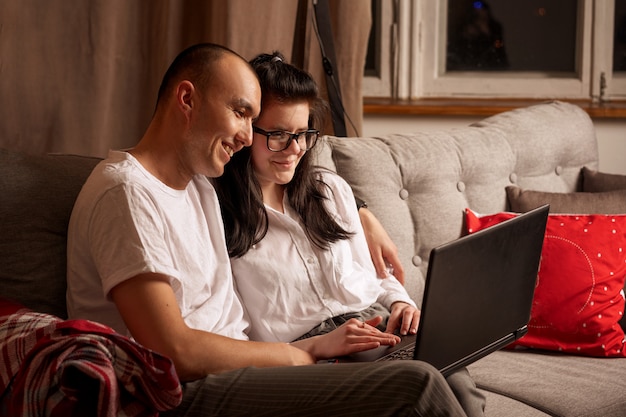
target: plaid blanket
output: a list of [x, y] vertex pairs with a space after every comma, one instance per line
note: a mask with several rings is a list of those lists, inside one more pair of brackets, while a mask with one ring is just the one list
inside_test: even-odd
[[182, 396], [181, 387], [171, 360], [139, 345], [133, 341], [116, 333], [108, 327], [86, 320], [62, 320], [54, 316], [34, 312], [4, 300], [0, 300], [0, 415], [32, 417], [39, 416], [96, 416], [100, 417], [127, 416], [157, 416], [159, 411], [172, 409], [180, 403]]

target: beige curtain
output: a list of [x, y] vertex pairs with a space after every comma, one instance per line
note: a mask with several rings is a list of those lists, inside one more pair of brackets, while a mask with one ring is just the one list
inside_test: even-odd
[[[141, 136], [151, 117], [160, 80], [167, 66], [178, 52], [191, 44], [208, 41], [224, 44], [249, 59], [259, 53], [279, 50], [291, 58], [298, 1], [292, 0], [0, 0], [0, 147], [35, 153], [57, 152], [104, 156], [109, 149], [133, 146]], [[338, 70], [346, 112], [359, 131], [362, 123], [362, 73], [371, 21], [370, 0], [330, 0]], [[310, 14], [307, 20], [304, 68], [314, 75], [324, 93], [326, 88], [322, 70], [319, 46], [313, 32]], [[347, 121], [349, 135], [356, 134]]]

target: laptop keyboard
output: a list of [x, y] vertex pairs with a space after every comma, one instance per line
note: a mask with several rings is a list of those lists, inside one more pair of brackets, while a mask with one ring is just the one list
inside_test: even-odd
[[401, 349], [399, 349], [393, 352], [378, 359], [377, 361], [402, 360], [410, 360], [414, 358], [414, 352], [415, 344], [411, 344], [411, 345]]

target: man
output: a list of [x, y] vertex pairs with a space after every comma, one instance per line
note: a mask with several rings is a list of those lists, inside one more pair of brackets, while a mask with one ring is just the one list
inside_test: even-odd
[[443, 377], [429, 365], [418, 361], [337, 365], [315, 365], [317, 360], [398, 341], [395, 336], [379, 332], [367, 323], [352, 321], [331, 334], [292, 344], [252, 342], [245, 335], [247, 324], [234, 288], [217, 199], [207, 177], [219, 176], [232, 155], [252, 142], [252, 122], [260, 112], [260, 88], [255, 73], [241, 57], [226, 48], [206, 43], [184, 50], [168, 69], [160, 88], [154, 117], [137, 146], [127, 152], [114, 152], [93, 171], [77, 199], [70, 222], [68, 238], [68, 308], [70, 316], [97, 320], [131, 336], [143, 345], [170, 357], [184, 386], [184, 402], [169, 415], [236, 415], [245, 414], [292, 415], [347, 414], [358, 415], [465, 415]]

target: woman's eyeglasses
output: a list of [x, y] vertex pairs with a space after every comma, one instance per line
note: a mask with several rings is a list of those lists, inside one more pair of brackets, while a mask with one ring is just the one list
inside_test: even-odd
[[268, 132], [256, 126], [253, 126], [253, 131], [267, 137], [267, 147], [270, 151], [279, 152], [288, 148], [293, 140], [296, 140], [301, 150], [310, 150], [315, 144], [319, 136], [319, 131], [315, 130], [310, 130], [294, 133], [283, 131], [274, 131]]

